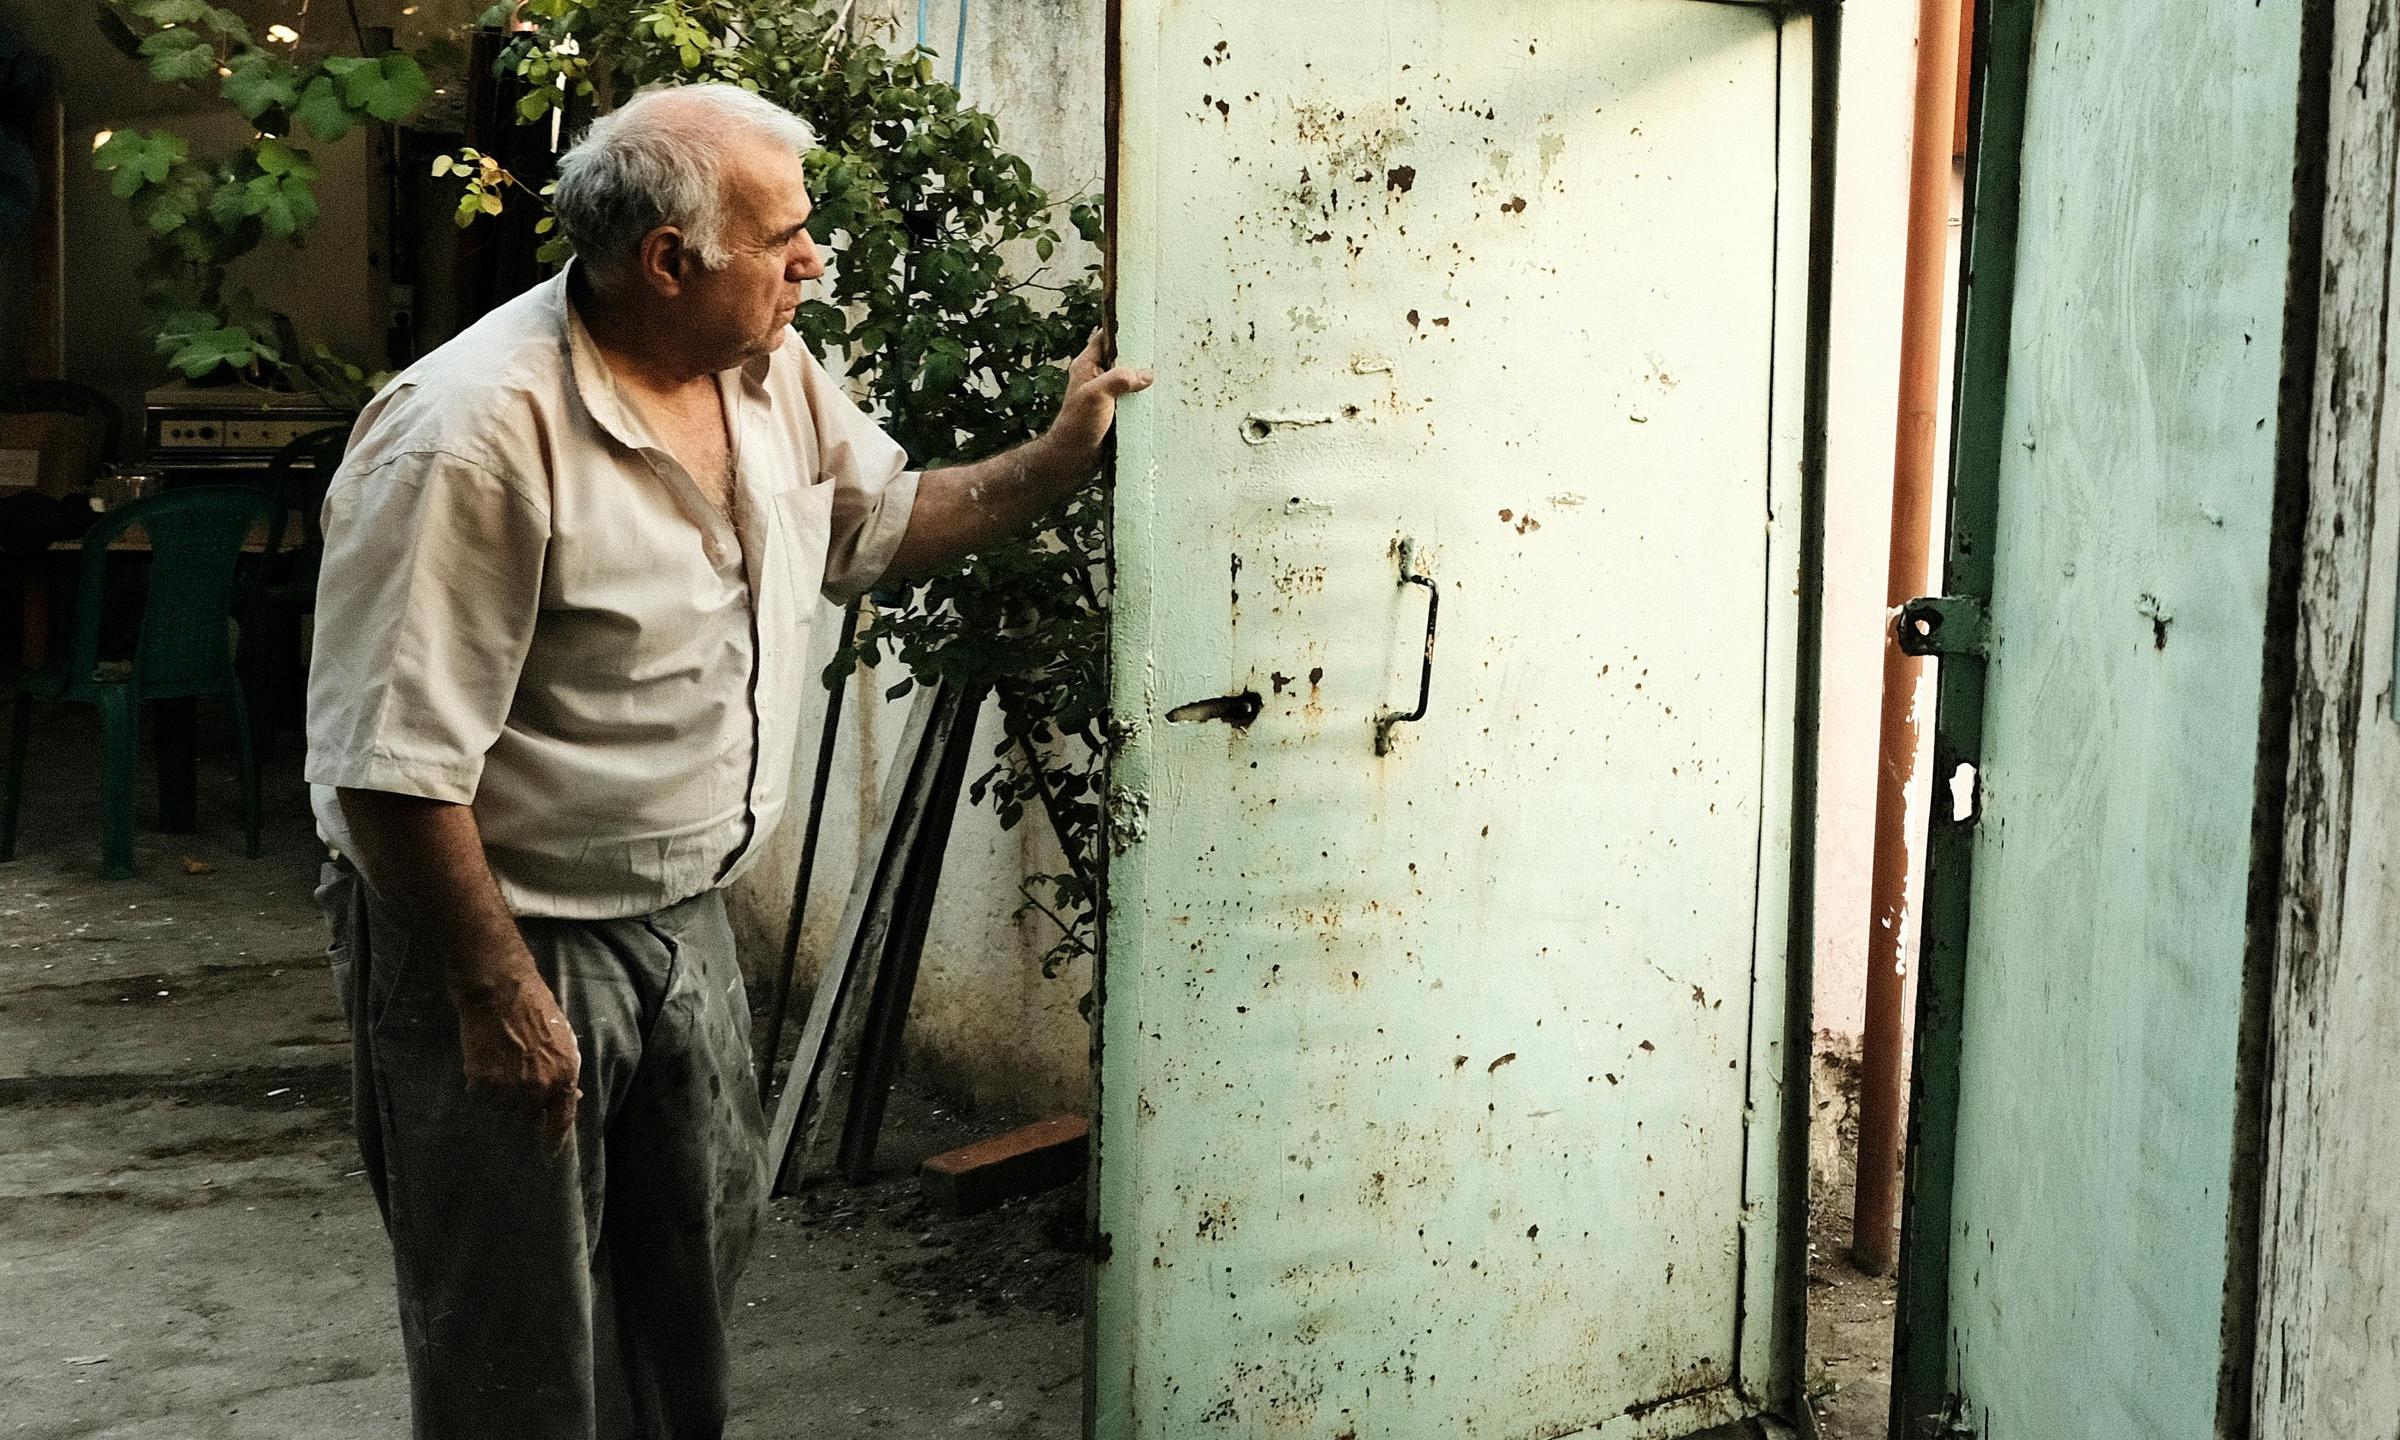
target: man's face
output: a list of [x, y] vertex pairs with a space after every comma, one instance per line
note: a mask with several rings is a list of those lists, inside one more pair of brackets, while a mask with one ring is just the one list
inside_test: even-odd
[[812, 208], [805, 192], [802, 158], [763, 139], [744, 139], [727, 158], [725, 243], [730, 257], [722, 269], [710, 270], [690, 260], [682, 278], [694, 334], [715, 340], [725, 359], [715, 368], [728, 368], [777, 349], [799, 306], [803, 284], [824, 274], [824, 262], [804, 226]]

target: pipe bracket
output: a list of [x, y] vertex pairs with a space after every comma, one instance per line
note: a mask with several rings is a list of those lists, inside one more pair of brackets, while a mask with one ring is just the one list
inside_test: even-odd
[[1988, 653], [1989, 610], [1982, 599], [1970, 596], [1919, 597], [1901, 605], [1893, 621], [1893, 636], [1902, 653], [1917, 657], [1984, 658]]

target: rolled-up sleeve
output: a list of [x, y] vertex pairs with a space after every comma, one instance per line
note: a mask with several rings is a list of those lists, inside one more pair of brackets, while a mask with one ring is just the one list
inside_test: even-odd
[[907, 529], [914, 506], [919, 473], [908, 469], [906, 451], [855, 404], [812, 356], [804, 359], [801, 376], [815, 432], [820, 473], [815, 479], [834, 486], [822, 593], [833, 603], [844, 604], [878, 585], [886, 576]]
[[356, 472], [345, 466], [328, 493], [309, 685], [307, 779], [314, 784], [391, 792], [462, 804], [474, 801], [486, 755], [508, 718], [539, 613], [549, 526], [545, 508], [510, 478], [448, 452], [425, 450], [392, 455]]

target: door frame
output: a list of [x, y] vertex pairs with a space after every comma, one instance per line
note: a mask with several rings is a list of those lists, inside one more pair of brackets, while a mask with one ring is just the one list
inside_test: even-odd
[[[1805, 94], [1784, 94], [1782, 116], [1812, 127], [1803, 165], [1788, 151], [1779, 162], [1809, 206], [1801, 275], [1806, 334], [1793, 349], [1800, 355], [1798, 454], [1798, 595], [1792, 638], [1793, 733], [1769, 737], [1769, 753], [1788, 742], [1789, 867], [1781, 897], [1785, 995], [1777, 1034], [1752, 1036], [1753, 1077], [1765, 1070], [1758, 1057], [1775, 1056], [1776, 1152], [1753, 1159], [1772, 1163], [1776, 1179], [1776, 1262], [1772, 1274], [1744, 1278], [1744, 1312], [1765, 1314], [1769, 1371], [1761, 1401], [1773, 1431], [1745, 1421], [1735, 1433], [1818, 1433], [1805, 1393], [1813, 1002], [1813, 963], [1827, 449], [1842, 0], [1660, 0], [1664, 3], [1732, 5], [1773, 11], [1785, 46], [1806, 45]], [[1100, 1267], [1111, 1259], [1111, 1238], [1101, 1227], [1099, 1158], [1103, 1143], [1104, 1029], [1109, 953], [1111, 844], [1100, 847], [1098, 933], [1092, 983], [1090, 1142], [1095, 1161], [1086, 1174], [1085, 1248], [1092, 1261], [1086, 1272], [1082, 1434], [1097, 1434]], [[1101, 252], [1104, 344], [1113, 362], [1117, 317], [1123, 103], [1123, 0], [1108, 0], [1105, 9], [1105, 156]], [[1114, 436], [1103, 454], [1103, 482], [1113, 491], [1117, 479]], [[1112, 505], [1107, 553], [1112, 575], [1116, 571]], [[1772, 913], [1768, 889], [1761, 876], [1761, 912]], [[1117, 796], [1112, 752], [1106, 796]], [[1113, 716], [1106, 727], [1113, 747], [1121, 730]]]
[[[1948, 1368], [1950, 1229], [1956, 1155], [1966, 950], [1970, 924], [1975, 824], [1957, 820], [1939, 800], [1947, 776], [1981, 761], [1987, 667], [1978, 643], [1949, 647], [1939, 656], [1932, 774], [1937, 795], [1926, 820], [1915, 1016], [1896, 1295], [1889, 1437], [1898, 1440], [1945, 1432], [1951, 1415]], [[2034, 4], [2030, 0], [1975, 0], [1966, 169], [1962, 206], [1951, 462], [1947, 493], [1942, 594], [1969, 610], [1988, 611], [1991, 599], [2015, 281], [2021, 159]]]

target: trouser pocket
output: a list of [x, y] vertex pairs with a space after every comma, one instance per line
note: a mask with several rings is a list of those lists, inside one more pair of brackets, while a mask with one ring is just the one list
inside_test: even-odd
[[357, 921], [356, 913], [358, 881], [355, 871], [345, 863], [330, 859], [321, 866], [319, 881], [314, 892], [328, 927], [327, 955], [333, 987], [343, 1014], [355, 1029], [359, 1017], [356, 1005], [356, 959], [353, 947], [353, 935]]

